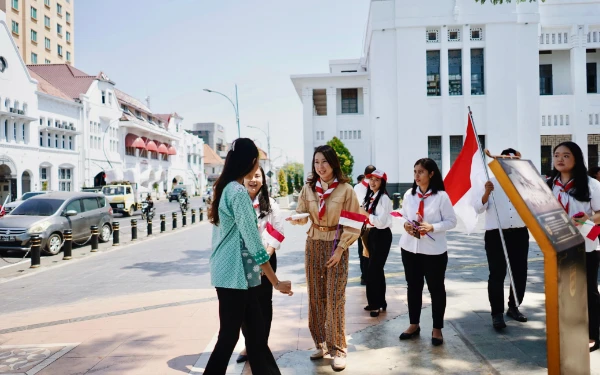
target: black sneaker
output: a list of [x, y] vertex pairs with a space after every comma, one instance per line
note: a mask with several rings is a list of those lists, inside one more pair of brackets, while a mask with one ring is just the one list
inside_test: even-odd
[[519, 311], [517, 307], [509, 307], [509, 309], [507, 311], [506, 315], [517, 321], [522, 322], [527, 322], [527, 317], [526, 317]]
[[500, 314], [496, 314], [492, 315], [492, 317], [493, 327], [497, 330], [503, 329], [507, 327], [506, 326], [502, 313], [498, 313]]

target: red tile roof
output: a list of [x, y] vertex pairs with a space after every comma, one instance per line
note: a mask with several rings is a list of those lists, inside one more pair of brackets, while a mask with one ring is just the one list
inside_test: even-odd
[[204, 163], [208, 165], [208, 164], [215, 165], [224, 165], [224, 161], [223, 160], [209, 145], [205, 144], [204, 145]]
[[90, 86], [96, 78], [95, 76], [91, 76], [86, 73], [81, 71], [70, 65], [66, 64], [46, 64], [42, 65], [28, 65], [28, 68], [35, 73], [72, 99], [79, 99], [80, 95], [87, 93]]
[[169, 129], [168, 128], [169, 122], [171, 115], [172, 114], [155, 114], [156, 117], [164, 123], [165, 128]]
[[36, 73], [30, 69], [30, 73], [31, 77], [38, 81], [38, 91], [43, 93], [67, 100], [72, 101], [73, 99], [61, 91]]
[[134, 108], [144, 112], [147, 114], [152, 114], [152, 111], [144, 104], [139, 100], [117, 89], [114, 90], [119, 103], [120, 102], [130, 106]]

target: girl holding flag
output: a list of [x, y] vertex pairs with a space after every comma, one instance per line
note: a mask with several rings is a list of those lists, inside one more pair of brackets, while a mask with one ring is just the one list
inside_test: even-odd
[[[276, 252], [280, 247], [281, 243], [284, 239], [284, 224], [280, 214], [279, 206], [274, 199], [270, 197], [265, 175], [263, 168], [259, 167], [252, 179], [244, 178], [244, 184], [253, 202], [253, 206], [258, 220], [258, 229], [261, 234], [263, 245], [270, 257], [269, 261], [274, 273], [277, 269], [277, 261]], [[273, 314], [273, 307], [272, 303], [273, 289], [272, 285], [264, 273], [261, 278], [261, 284], [259, 288], [258, 298], [265, 326], [266, 336], [268, 341], [270, 333]], [[244, 362], [248, 359], [245, 347], [240, 353], [237, 359], [238, 363]], [[243, 325], [242, 330], [245, 336], [245, 330]]]
[[384, 271], [384, 267], [391, 247], [392, 239], [392, 218], [391, 213], [393, 209], [392, 203], [386, 191], [387, 176], [384, 171], [376, 170], [365, 177], [369, 179], [369, 185], [361, 209], [361, 213], [369, 218], [366, 223], [367, 228], [370, 228], [367, 243], [367, 247], [369, 251], [366, 292], [368, 303], [364, 310], [370, 311], [370, 316], [375, 317], [379, 316], [381, 310], [386, 311], [387, 305], [385, 296], [386, 290], [386, 283]]
[[437, 164], [430, 158], [418, 159], [414, 166], [414, 178], [413, 187], [405, 193], [401, 213], [405, 231], [408, 233], [400, 238], [400, 244], [407, 285], [407, 290], [410, 324], [409, 328], [400, 335], [400, 340], [410, 339], [420, 334], [420, 318], [422, 303], [422, 294], [425, 280], [431, 295], [433, 322], [432, 345], [438, 346], [443, 344], [442, 328], [446, 305], [445, 274], [448, 258], [447, 250], [446, 231], [454, 228], [458, 222], [449, 197], [445, 191], [444, 183]]
[[337, 371], [345, 369], [347, 346], [345, 336], [345, 292], [348, 275], [349, 258], [348, 249], [358, 237], [366, 217], [359, 214], [359, 204], [353, 189], [342, 172], [339, 160], [334, 150], [328, 145], [316, 147], [312, 162], [312, 172], [300, 194], [296, 211], [300, 213], [307, 213], [308, 217], [295, 220], [288, 218], [294, 225], [307, 223], [309, 218], [312, 223], [307, 233], [305, 253], [305, 262], [309, 307], [309, 328], [317, 350], [310, 356], [311, 360], [322, 358], [328, 351], [333, 359], [332, 368]]
[[600, 345], [600, 296], [597, 282], [600, 259], [600, 251], [597, 250], [598, 246], [597, 234], [593, 240], [585, 234], [595, 229], [595, 224], [600, 224], [600, 182], [589, 177], [582, 152], [579, 146], [573, 142], [563, 142], [554, 148], [553, 163], [554, 167], [548, 180], [548, 184], [553, 193], [574, 223], [579, 228], [585, 238], [587, 277], [588, 314], [589, 322], [589, 342], [590, 352], [597, 350]]

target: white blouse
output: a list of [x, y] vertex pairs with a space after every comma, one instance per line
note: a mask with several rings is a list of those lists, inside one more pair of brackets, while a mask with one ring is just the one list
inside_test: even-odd
[[[279, 206], [274, 199], [270, 197], [271, 213], [262, 218], [258, 218], [260, 214], [260, 208], [256, 207], [254, 208], [257, 215], [258, 221], [258, 228], [262, 238], [263, 244], [265, 249], [270, 246], [276, 249], [274, 250], [279, 250], [281, 244], [277, 241], [272, 239], [267, 233], [266, 229], [267, 223], [270, 223], [283, 237], [284, 233], [284, 220], [281, 215]], [[254, 203], [253, 201], [254, 207], [258, 203], [258, 199], [255, 199]]]
[[[439, 255], [447, 252], [447, 241], [445, 232], [456, 227], [457, 223], [457, 218], [450, 200], [445, 191], [440, 191], [424, 199], [424, 215], [423, 220], [433, 226], [434, 230], [428, 233], [432, 238], [424, 235], [419, 239], [412, 236], [406, 233], [401, 236], [399, 246], [405, 250], [414, 253], [430, 255]], [[417, 220], [417, 213], [421, 199], [419, 198], [417, 193], [411, 194], [412, 188], [405, 193], [400, 212], [402, 216], [400, 219], [403, 224], [408, 221]]]
[[[600, 182], [593, 178], [588, 177], [588, 184], [590, 192], [591, 202], [582, 202], [578, 201], [573, 197], [567, 194], [568, 206], [568, 216], [572, 217], [578, 213], [583, 212], [590, 217], [596, 212], [600, 212]], [[596, 250], [598, 246], [598, 239], [593, 241], [585, 237], [586, 252], [591, 252]], [[561, 189], [559, 186], [553, 185], [552, 191], [557, 200]], [[561, 203], [566, 206], [566, 201]]]
[[369, 215], [369, 224], [366, 226], [370, 228], [384, 229], [392, 227], [392, 218], [391, 214], [393, 207], [391, 199], [384, 193], [380, 198], [378, 203], [375, 209], [374, 208], [375, 213]]

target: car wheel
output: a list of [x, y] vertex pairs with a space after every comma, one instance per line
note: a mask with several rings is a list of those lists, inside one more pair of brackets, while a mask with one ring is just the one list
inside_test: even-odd
[[133, 204], [129, 209], [129, 213], [128, 211], [127, 216], [132, 216], [135, 210], [135, 206]]
[[50, 255], [55, 255], [59, 253], [62, 247], [62, 239], [61, 235], [57, 233], [52, 233], [54, 234], [51, 234], [47, 241], [46, 247], [44, 251], [46, 253]]
[[102, 226], [99, 237], [99, 242], [100, 242], [104, 243], [109, 241], [111, 236], [112, 230], [110, 224], [107, 223]]

